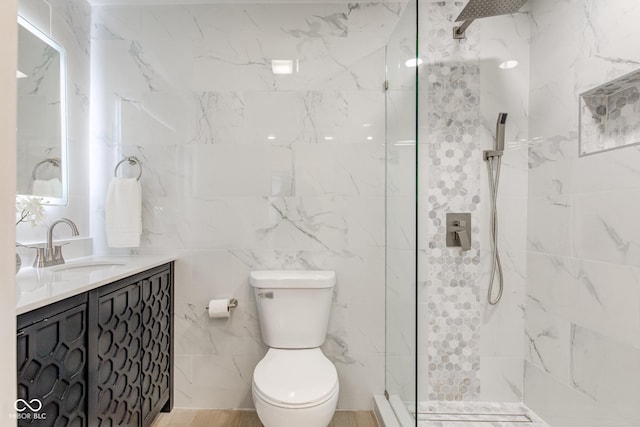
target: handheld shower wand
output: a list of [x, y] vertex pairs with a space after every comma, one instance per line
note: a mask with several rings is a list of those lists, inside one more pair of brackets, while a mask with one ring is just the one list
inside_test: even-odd
[[505, 126], [507, 118], [507, 113], [499, 113], [497, 122], [496, 127], [496, 136], [495, 147], [496, 151], [504, 151], [505, 130]]
[[499, 113], [496, 125], [495, 147], [494, 150], [483, 150], [483, 159], [486, 161], [495, 158], [499, 159], [503, 155], [505, 143], [505, 127], [508, 113]]
[[[495, 149], [483, 151], [483, 159], [487, 161], [487, 165], [489, 176], [489, 182], [491, 198], [491, 226], [492, 256], [492, 265], [488, 295], [488, 303], [495, 306], [501, 299], [503, 292], [503, 276], [498, 247], [498, 232], [497, 199], [501, 162], [501, 158], [504, 152], [505, 141], [505, 128], [507, 117], [507, 113], [499, 113], [496, 126]], [[493, 298], [493, 289], [496, 273], [498, 276], [498, 282], [499, 286], [497, 296]]]

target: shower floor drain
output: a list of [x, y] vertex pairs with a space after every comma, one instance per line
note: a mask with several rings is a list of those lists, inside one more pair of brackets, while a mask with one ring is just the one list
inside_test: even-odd
[[533, 422], [531, 418], [526, 414], [486, 413], [458, 413], [435, 412], [431, 413], [418, 413], [418, 421], [456, 422], [479, 423], [520, 423], [524, 424]]

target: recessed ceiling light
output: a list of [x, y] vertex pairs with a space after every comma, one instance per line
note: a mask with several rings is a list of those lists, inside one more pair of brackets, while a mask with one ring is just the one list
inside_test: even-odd
[[366, 128], [370, 127], [373, 125], [370, 123], [364, 123], [362, 126]]
[[269, 140], [275, 140], [276, 138], [276, 136], [272, 135], [268, 135], [267, 138]]
[[326, 136], [325, 135], [324, 140], [329, 141], [334, 139], [333, 136]]
[[499, 68], [504, 69], [511, 69], [516, 67], [519, 63], [517, 60], [507, 60], [500, 64], [499, 63]]
[[293, 74], [293, 60], [272, 60], [272, 73], [280, 75]]
[[409, 68], [412, 68], [421, 65], [423, 62], [424, 61], [420, 58], [410, 58], [405, 62], [405, 66]]
[[373, 140], [373, 136], [367, 136], [366, 139], [370, 141], [371, 140]]

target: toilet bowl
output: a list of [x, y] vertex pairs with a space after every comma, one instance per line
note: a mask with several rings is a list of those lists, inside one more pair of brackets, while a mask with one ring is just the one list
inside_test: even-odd
[[284, 427], [288, 426], [325, 427], [329, 424], [336, 410], [339, 391], [339, 383], [335, 367], [322, 353], [319, 348], [293, 350], [271, 349], [255, 368], [252, 387], [252, 394], [257, 413], [265, 427]]
[[265, 427], [327, 427], [336, 411], [339, 392], [339, 382], [336, 369], [319, 348], [325, 342], [335, 279], [335, 273], [331, 271], [255, 271], [250, 273], [250, 282], [256, 298], [262, 338], [269, 348], [264, 358], [255, 367], [252, 384], [252, 395], [258, 416]]

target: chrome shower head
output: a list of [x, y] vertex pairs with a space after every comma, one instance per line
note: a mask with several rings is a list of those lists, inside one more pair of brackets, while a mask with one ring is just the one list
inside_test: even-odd
[[459, 39], [465, 39], [464, 33], [467, 27], [476, 19], [515, 13], [522, 7], [527, 0], [470, 0], [456, 19], [456, 22], [464, 21], [462, 25], [454, 28], [454, 38]]

